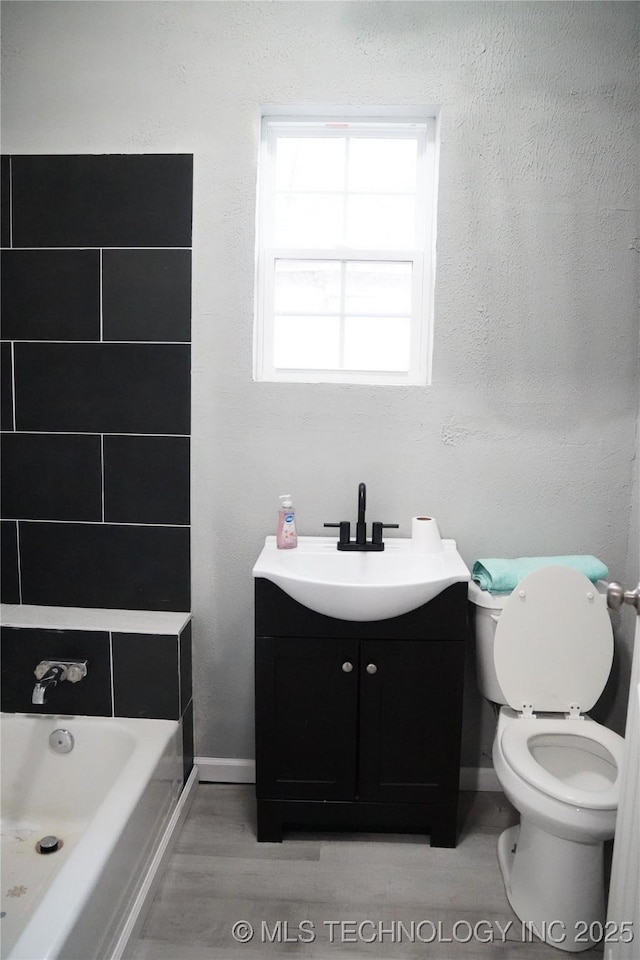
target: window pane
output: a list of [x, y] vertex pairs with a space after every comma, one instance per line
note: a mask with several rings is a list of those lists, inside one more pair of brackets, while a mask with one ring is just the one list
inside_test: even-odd
[[277, 169], [276, 190], [315, 190], [342, 191], [344, 187], [344, 168], [345, 142], [343, 138], [279, 137], [277, 141]]
[[381, 317], [357, 318], [347, 317], [345, 322], [344, 367], [355, 370], [404, 371], [409, 370], [410, 338], [410, 321], [409, 317], [399, 318], [385, 318]]
[[354, 261], [346, 263], [346, 276], [345, 309], [347, 314], [395, 314], [406, 315], [412, 312], [412, 262], [403, 262]]
[[350, 140], [348, 169], [349, 183], [349, 190], [356, 191], [379, 192], [397, 191], [414, 192], [416, 187], [417, 142], [411, 139], [363, 138], [354, 137]]
[[274, 316], [274, 367], [279, 368], [322, 369], [326, 368], [335, 369], [339, 367], [340, 345], [340, 322], [338, 317]]
[[343, 243], [343, 195], [322, 194], [324, 195], [280, 193], [276, 196], [275, 209], [274, 242], [277, 247], [314, 247], [331, 248]]
[[274, 309], [276, 314], [289, 313], [336, 313], [340, 310], [341, 290], [341, 265], [339, 261], [305, 261], [277, 260], [275, 270]]
[[364, 248], [409, 249], [415, 247], [415, 201], [414, 197], [367, 195], [363, 196], [351, 195], [348, 200], [347, 233], [346, 242], [348, 246]]

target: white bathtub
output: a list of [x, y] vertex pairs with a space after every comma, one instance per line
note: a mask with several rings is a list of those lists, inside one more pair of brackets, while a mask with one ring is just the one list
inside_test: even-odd
[[[118, 955], [133, 903], [139, 898], [160, 840], [166, 834], [183, 782], [178, 722], [165, 720], [16, 715], [2, 714], [2, 919], [0, 923], [2, 958], [18, 960], [91, 960]], [[52, 751], [48, 736], [59, 727], [71, 732], [75, 741], [73, 750], [65, 755]], [[36, 852], [36, 842], [46, 835], [55, 835], [64, 842], [58, 851], [45, 855]]]

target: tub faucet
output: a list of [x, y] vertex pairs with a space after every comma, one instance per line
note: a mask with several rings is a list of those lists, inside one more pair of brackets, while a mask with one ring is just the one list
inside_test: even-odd
[[32, 704], [42, 706], [45, 702], [48, 689], [65, 680], [75, 683], [87, 675], [87, 661], [46, 660], [40, 662], [34, 672], [37, 681], [33, 688], [32, 699]]

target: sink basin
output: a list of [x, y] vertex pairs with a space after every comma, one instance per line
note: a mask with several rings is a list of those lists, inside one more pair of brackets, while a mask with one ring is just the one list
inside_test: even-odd
[[336, 550], [336, 537], [298, 537], [298, 548], [288, 550], [278, 550], [275, 536], [269, 536], [253, 570], [254, 577], [272, 581], [291, 597], [311, 610], [330, 617], [353, 621], [374, 621], [402, 615], [426, 603], [453, 583], [470, 581], [470, 573], [456, 549], [455, 540], [443, 540], [443, 551], [436, 553], [419, 552], [413, 548], [412, 539], [392, 538], [385, 541], [385, 550], [381, 552], [341, 552]]

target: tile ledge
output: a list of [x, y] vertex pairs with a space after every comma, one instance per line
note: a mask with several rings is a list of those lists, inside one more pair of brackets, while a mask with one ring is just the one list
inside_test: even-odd
[[179, 634], [184, 628], [191, 618], [191, 612], [181, 612], [64, 607], [12, 604], [2, 603], [0, 607], [0, 621], [3, 626], [18, 628], [67, 629], [149, 634]]

